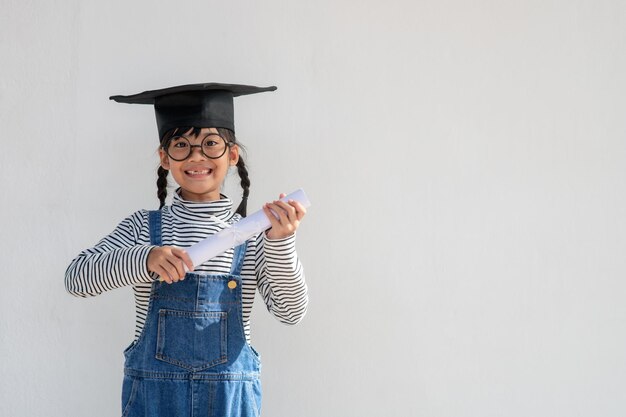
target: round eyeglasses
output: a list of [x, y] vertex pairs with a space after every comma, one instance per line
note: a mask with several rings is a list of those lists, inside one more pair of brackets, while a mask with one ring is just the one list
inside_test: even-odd
[[223, 137], [216, 133], [210, 133], [204, 137], [199, 145], [192, 145], [190, 140], [188, 137], [180, 135], [172, 137], [166, 145], [165, 150], [169, 157], [176, 161], [182, 161], [188, 158], [192, 154], [194, 146], [200, 148], [202, 154], [209, 159], [217, 159], [223, 156], [230, 144]]

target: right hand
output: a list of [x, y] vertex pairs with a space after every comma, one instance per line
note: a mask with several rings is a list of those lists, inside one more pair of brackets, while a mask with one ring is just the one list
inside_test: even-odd
[[185, 250], [172, 246], [164, 246], [162, 247], [156, 247], [151, 250], [148, 256], [147, 262], [148, 270], [159, 275], [161, 281], [165, 281], [169, 284], [183, 280], [186, 272], [185, 265], [189, 271], [193, 271], [193, 264], [190, 257]]

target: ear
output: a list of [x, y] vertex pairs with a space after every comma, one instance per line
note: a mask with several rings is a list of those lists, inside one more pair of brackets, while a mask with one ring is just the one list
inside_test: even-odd
[[229, 153], [228, 151], [229, 157], [229, 164], [230, 166], [234, 166], [238, 163], [239, 157], [239, 150], [238, 145], [234, 144], [229, 149]]
[[161, 167], [166, 170], [169, 170], [170, 168], [169, 158], [166, 152], [161, 148], [159, 148], [159, 152], [160, 162]]

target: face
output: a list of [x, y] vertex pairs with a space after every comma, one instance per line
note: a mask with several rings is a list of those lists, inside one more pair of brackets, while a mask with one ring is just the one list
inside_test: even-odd
[[210, 133], [218, 133], [216, 128], [203, 128], [197, 138], [186, 133], [184, 134], [189, 140], [192, 146], [192, 151], [188, 158], [182, 161], [177, 161], [169, 157], [163, 149], [159, 149], [161, 165], [164, 169], [169, 170], [177, 184], [181, 187], [181, 197], [188, 201], [210, 201], [219, 200], [221, 189], [229, 167], [237, 164], [239, 156], [237, 144], [230, 146], [222, 156], [216, 159], [209, 158], [202, 153], [201, 148], [192, 145], [201, 145], [204, 138]]

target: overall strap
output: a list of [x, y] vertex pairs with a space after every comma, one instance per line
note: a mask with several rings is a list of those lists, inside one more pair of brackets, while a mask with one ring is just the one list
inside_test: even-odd
[[161, 234], [161, 224], [162, 214], [160, 210], [149, 211], [149, 223], [150, 243], [151, 245], [160, 246], [162, 245]]
[[247, 244], [247, 242], [245, 242], [240, 245], [236, 247], [234, 251], [231, 270], [230, 274], [233, 275], [240, 276], [245, 256]]

